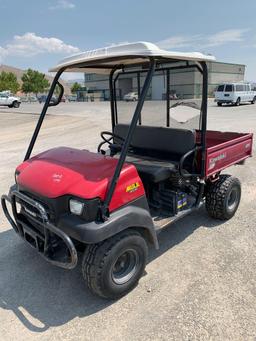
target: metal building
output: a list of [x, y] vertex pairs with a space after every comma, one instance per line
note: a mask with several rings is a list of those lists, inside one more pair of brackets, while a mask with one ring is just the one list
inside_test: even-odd
[[[170, 93], [176, 95], [180, 98], [198, 98], [201, 94], [201, 83], [202, 85], [201, 75], [196, 68], [190, 69], [173, 70], [170, 75]], [[208, 69], [209, 73], [208, 78], [208, 92], [210, 97], [213, 96], [213, 92], [217, 85], [223, 82], [237, 82], [244, 81], [245, 65], [241, 64], [226, 63], [220, 62], [208, 62]], [[84, 74], [85, 88], [88, 90], [80, 91], [80, 96], [82, 100], [109, 100], [109, 86], [107, 77], [105, 75], [91, 74]], [[122, 99], [125, 94], [134, 91], [138, 91], [138, 84], [142, 85], [144, 80], [143, 71], [139, 75], [134, 73], [129, 75], [125, 75], [117, 79], [116, 86], [117, 98]], [[166, 93], [166, 74], [158, 72], [153, 78], [148, 98], [154, 100], [160, 100], [164, 98]]]

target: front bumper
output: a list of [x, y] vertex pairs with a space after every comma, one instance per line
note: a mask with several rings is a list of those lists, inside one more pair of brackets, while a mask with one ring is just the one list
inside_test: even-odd
[[234, 104], [235, 102], [233, 100], [229, 99], [219, 99], [221, 100], [215, 99], [215, 102], [225, 104], [230, 104], [230, 103]]
[[[77, 264], [78, 258], [76, 249], [70, 237], [64, 232], [49, 221], [47, 212], [41, 204], [17, 190], [16, 186], [13, 186], [10, 191], [8, 196], [4, 194], [1, 198], [2, 207], [6, 217], [17, 234], [26, 241], [33, 247], [48, 261], [52, 264], [67, 269], [73, 269]], [[30, 216], [30, 218], [35, 224], [40, 226], [40, 230], [35, 228], [28, 220], [24, 219], [24, 216], [17, 211], [17, 203], [22, 202], [26, 202], [29, 206], [34, 208], [35, 215], [39, 217], [40, 219]], [[11, 206], [12, 216], [7, 207], [7, 202], [9, 202]]]

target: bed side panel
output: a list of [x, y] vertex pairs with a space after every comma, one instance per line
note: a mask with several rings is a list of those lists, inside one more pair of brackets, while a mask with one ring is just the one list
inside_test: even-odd
[[248, 134], [247, 138], [239, 141], [234, 140], [232, 144], [229, 142], [227, 146], [220, 145], [219, 149], [211, 148], [207, 149], [206, 158], [206, 178], [228, 167], [238, 163], [244, 160], [252, 155], [252, 146], [253, 136], [252, 134]]

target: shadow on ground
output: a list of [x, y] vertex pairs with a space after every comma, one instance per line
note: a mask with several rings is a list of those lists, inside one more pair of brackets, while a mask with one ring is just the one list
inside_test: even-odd
[[[62, 325], [76, 317], [85, 317], [95, 313], [106, 308], [115, 302], [101, 299], [92, 295], [86, 287], [83, 281], [80, 269], [81, 264], [78, 264], [77, 268], [71, 271], [65, 270], [52, 266], [43, 259], [28, 245], [27, 245], [11, 230], [0, 233], [0, 309], [11, 310], [23, 324], [27, 328], [31, 331], [36, 332], [42, 332], [53, 326], [57, 326]], [[160, 256], [174, 246], [180, 243], [197, 229], [201, 226], [212, 228], [220, 223], [209, 218], [206, 214], [204, 208], [201, 209], [171, 225], [159, 234], [160, 250], [150, 250], [149, 262]]]

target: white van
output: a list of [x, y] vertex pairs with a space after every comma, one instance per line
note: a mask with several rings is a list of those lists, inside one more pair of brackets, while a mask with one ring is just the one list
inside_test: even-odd
[[215, 92], [215, 102], [217, 102], [217, 105], [220, 106], [224, 103], [226, 103], [238, 105], [243, 102], [249, 102], [253, 104], [256, 102], [256, 92], [252, 90], [251, 85], [252, 84], [246, 83], [226, 83], [218, 86]]

